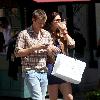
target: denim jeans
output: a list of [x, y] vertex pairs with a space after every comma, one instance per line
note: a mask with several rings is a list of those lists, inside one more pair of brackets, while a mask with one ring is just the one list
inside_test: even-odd
[[47, 73], [39, 72], [34, 71], [36, 70], [29, 70], [31, 71], [27, 71], [25, 74], [25, 80], [28, 87], [28, 88], [33, 100], [45, 100], [46, 93], [47, 91], [48, 80], [47, 79]]

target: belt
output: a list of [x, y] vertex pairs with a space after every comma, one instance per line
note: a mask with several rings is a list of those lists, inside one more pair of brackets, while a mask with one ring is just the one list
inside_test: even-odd
[[47, 72], [48, 70], [48, 68], [46, 67], [39, 68], [31, 67], [27, 68], [29, 67], [25, 68], [24, 67], [23, 71], [27, 71], [34, 70], [37, 72]]

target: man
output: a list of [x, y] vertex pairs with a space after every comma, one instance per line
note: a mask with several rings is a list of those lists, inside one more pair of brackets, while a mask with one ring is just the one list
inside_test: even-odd
[[46, 14], [43, 10], [39, 9], [38, 9], [34, 11], [32, 17], [32, 22], [33, 22], [31, 26], [25, 30], [21, 31], [18, 36], [18, 39], [16, 43], [15, 52], [16, 57], [21, 57], [22, 59], [22, 68], [24, 72], [25, 80], [27, 84], [29, 90], [31, 94], [33, 100], [45, 100], [45, 97], [47, 89], [48, 82], [47, 77], [47, 70], [46, 63], [47, 55], [51, 55], [53, 51], [54, 52], [58, 52], [60, 50], [52, 44], [52, 39], [49, 32], [43, 29], [43, 27], [47, 19], [47, 15]]

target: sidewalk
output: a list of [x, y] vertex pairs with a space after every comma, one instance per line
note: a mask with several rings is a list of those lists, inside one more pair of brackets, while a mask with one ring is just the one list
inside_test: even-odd
[[[10, 97], [0, 97], [0, 100], [30, 100], [32, 99], [28, 99], [24, 98], [26, 99], [22, 98]], [[51, 100], [48, 98], [44, 99], [47, 100]], [[62, 99], [56, 99], [59, 100], [64, 100]]]
[[[48, 99], [44, 99], [46, 100], [50, 100], [49, 97]], [[64, 100], [62, 99], [56, 99], [59, 100]]]
[[[24, 98], [14, 97], [10, 97], [4, 96], [2, 97], [1, 95], [0, 100], [33, 100], [29, 98]], [[76, 93], [78, 94], [74, 95], [74, 100], [86, 100], [84, 96], [83, 97], [82, 93]], [[60, 97], [56, 100], [63, 100], [62, 97], [63, 96], [58, 96]], [[45, 100], [50, 100], [48, 95]]]

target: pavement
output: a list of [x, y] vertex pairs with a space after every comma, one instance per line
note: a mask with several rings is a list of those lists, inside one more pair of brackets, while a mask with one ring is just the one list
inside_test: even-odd
[[[32, 100], [28, 98], [23, 98], [13, 97], [0, 97], [0, 100]], [[44, 99], [47, 100], [51, 100], [48, 98]], [[56, 99], [59, 100], [64, 100], [62, 99]]]
[[[46, 99], [44, 100], [51, 100], [48, 98]], [[64, 100], [62, 99], [56, 99], [59, 100]]]
[[[6, 96], [2, 97], [1, 95], [0, 100], [33, 100], [29, 98], [25, 98], [13, 97], [4, 97]], [[83, 97], [85, 96], [82, 96], [79, 92], [75, 97], [74, 95], [74, 100], [87, 100]], [[60, 97], [56, 100], [63, 100], [62, 97]], [[50, 100], [49, 97], [45, 97], [47, 98], [44, 100]]]

